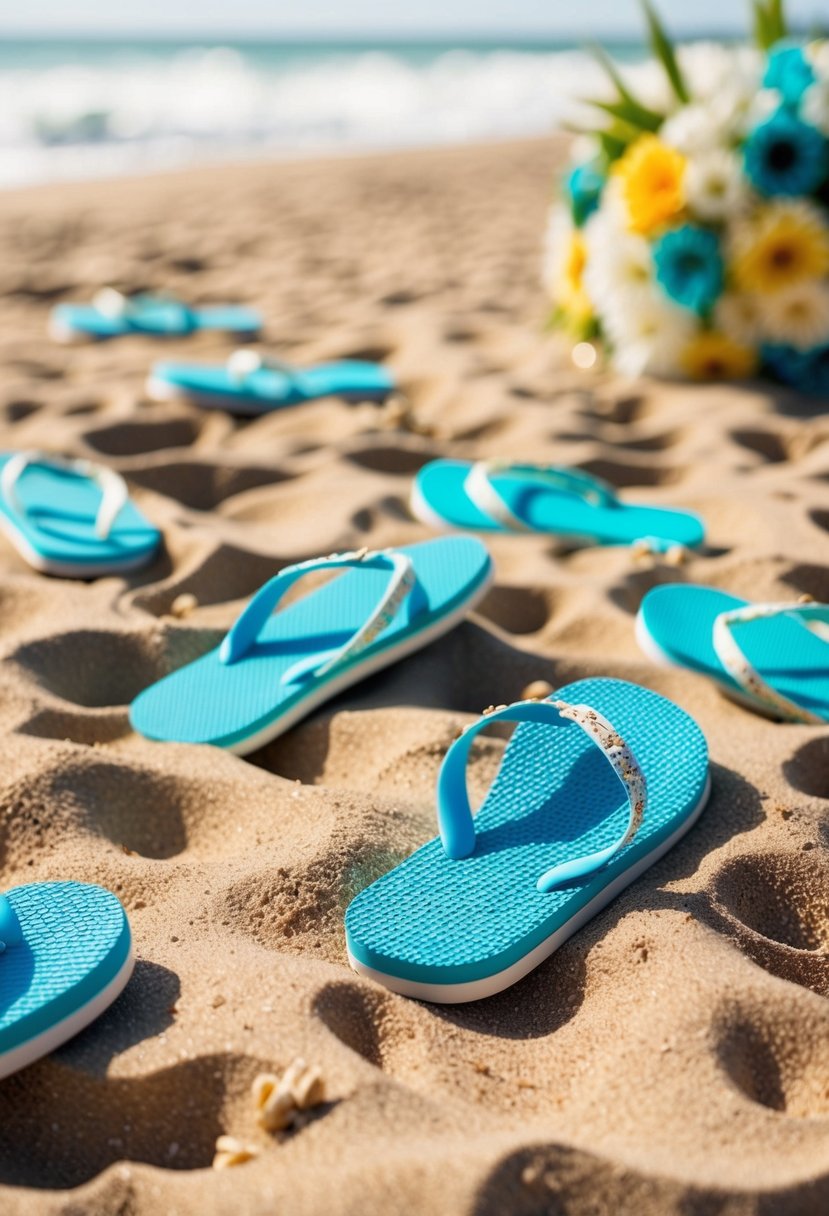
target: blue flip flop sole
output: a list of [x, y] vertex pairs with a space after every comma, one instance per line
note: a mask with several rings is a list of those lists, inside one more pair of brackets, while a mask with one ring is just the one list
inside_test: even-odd
[[[775, 718], [775, 714], [748, 695], [723, 667], [713, 645], [714, 622], [720, 614], [749, 606], [749, 602], [715, 588], [682, 584], [664, 584], [649, 591], [642, 601], [636, 620], [636, 636], [641, 649], [656, 663], [694, 672], [712, 679], [728, 697], [764, 716]], [[779, 617], [758, 620], [740, 627], [739, 645], [749, 662], [775, 690], [798, 705], [829, 721], [829, 644], [796, 621]]]
[[[612, 545], [629, 544], [646, 537], [656, 537], [670, 543], [694, 547], [704, 541], [704, 526], [700, 518], [691, 512], [620, 502], [612, 506], [595, 505], [570, 493], [546, 487], [532, 487], [506, 475], [494, 478], [494, 483], [513, 515], [525, 520], [533, 533], [549, 533], [577, 543]], [[411, 495], [411, 508], [416, 517], [436, 528], [488, 532], [510, 532], [475, 505], [465, 490], [465, 483], [471, 468], [469, 461], [435, 460], [424, 466], [414, 478]]]
[[682, 709], [650, 690], [618, 680], [589, 679], [558, 689], [555, 698], [590, 705], [612, 722], [629, 745], [644, 772], [649, 788], [648, 806], [641, 827], [631, 843], [591, 877], [551, 891], [538, 892], [535, 880], [551, 866], [604, 849], [618, 837], [630, 813], [620, 782], [600, 750], [576, 727], [561, 730], [530, 723], [519, 724], [508, 746], [499, 773], [475, 819], [475, 852], [457, 861], [447, 857], [437, 837], [355, 897], [347, 911], [345, 921], [348, 958], [354, 970], [403, 995], [440, 1003], [461, 1003], [493, 995], [521, 979], [661, 857], [695, 824], [711, 793], [707, 747], [700, 728]]
[[[16, 492], [24, 509], [22, 513], [13, 511], [0, 496], [0, 530], [28, 564], [40, 572], [71, 578], [91, 578], [128, 572], [146, 565], [153, 559], [161, 543], [161, 534], [130, 500], [125, 504], [106, 539], [96, 536], [95, 526], [101, 495], [99, 488], [90, 480], [47, 465], [31, 465], [18, 482]], [[15, 454], [0, 452], [0, 471]]]
[[5, 1077], [54, 1050], [92, 1022], [117, 998], [129, 979], [134, 963], [130, 930], [125, 911], [116, 896], [100, 887], [72, 882], [34, 883], [5, 892], [20, 925], [23, 940], [0, 953], [0, 1078]]
[[325, 397], [334, 397], [350, 402], [385, 400], [396, 389], [394, 378], [384, 366], [367, 362], [345, 360], [294, 371], [289, 375], [267, 367], [248, 374], [241, 381], [230, 374], [226, 366], [168, 362], [156, 364], [147, 382], [147, 392], [155, 401], [185, 400], [209, 409], [223, 409], [241, 416], [257, 416]]
[[363, 625], [383, 593], [389, 575], [380, 571], [347, 571], [269, 618], [250, 653], [232, 665], [222, 664], [218, 648], [142, 692], [131, 705], [130, 719], [135, 731], [158, 741], [209, 743], [243, 756], [279, 736], [317, 707], [363, 679], [427, 645], [459, 624], [488, 588], [492, 577], [492, 563], [484, 544], [473, 538], [451, 537], [403, 547], [398, 551], [410, 557], [418, 580], [428, 598], [428, 610], [410, 622], [404, 611], [355, 659], [323, 676], [310, 676], [299, 684], [282, 684], [282, 676], [298, 662], [334, 651]]

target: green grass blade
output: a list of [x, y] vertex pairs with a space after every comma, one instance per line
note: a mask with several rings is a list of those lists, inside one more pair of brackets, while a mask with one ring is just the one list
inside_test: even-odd
[[611, 116], [628, 125], [652, 133], [658, 131], [663, 121], [662, 116], [645, 108], [622, 101], [618, 102], [607, 102], [596, 99], [583, 99], [585, 104], [602, 110]]
[[[664, 120], [665, 116], [641, 103], [624, 81], [614, 63], [600, 46], [592, 46], [588, 48], [606, 73], [617, 91], [620, 103], [627, 107], [628, 112], [631, 116], [635, 116], [635, 123], [644, 129], [656, 131]], [[591, 102], [587, 104], [599, 104]]]
[[769, 0], [768, 6], [770, 19], [775, 38], [776, 42], [786, 37], [788, 32], [785, 11], [784, 0]]
[[679, 66], [673, 45], [664, 28], [650, 0], [640, 0], [648, 27], [651, 48], [654, 54], [661, 62], [675, 94], [678, 100], [683, 104], [688, 104], [690, 96]]

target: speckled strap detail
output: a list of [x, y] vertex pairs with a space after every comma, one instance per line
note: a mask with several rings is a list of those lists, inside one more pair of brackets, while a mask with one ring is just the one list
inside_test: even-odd
[[261, 588], [245, 608], [225, 638], [220, 649], [220, 661], [226, 664], [236, 662], [250, 650], [266, 621], [289, 588], [300, 579], [310, 573], [344, 568], [390, 571], [389, 581], [376, 607], [365, 622], [343, 646], [302, 660], [288, 669], [282, 677], [282, 683], [295, 683], [311, 674], [318, 677], [355, 658], [372, 643], [389, 625], [408, 598], [410, 616], [414, 617], [428, 607], [425, 594], [417, 579], [411, 559], [405, 554], [391, 550], [373, 551], [362, 549], [309, 560], [286, 568]]
[[803, 625], [812, 620], [829, 624], [829, 605], [814, 603], [795, 604], [787, 603], [756, 603], [721, 613], [714, 621], [712, 640], [713, 647], [724, 668], [745, 694], [775, 716], [787, 721], [812, 725], [825, 725], [825, 720], [802, 707], [777, 691], [756, 671], [743, 652], [735, 636], [734, 627], [763, 619], [786, 616], [799, 620]]
[[537, 889], [545, 893], [565, 884], [589, 877], [609, 862], [633, 839], [643, 820], [647, 801], [647, 789], [644, 775], [631, 750], [609, 721], [588, 705], [571, 705], [563, 701], [520, 701], [512, 705], [496, 707], [468, 726], [447, 753], [438, 778], [437, 801], [439, 832], [447, 855], [455, 860], [468, 856], [475, 851], [475, 831], [466, 782], [466, 769], [472, 741], [481, 730], [494, 721], [527, 722], [561, 727], [563, 720], [570, 720], [580, 727], [605, 755], [625, 788], [629, 806], [628, 823], [622, 835], [608, 847], [595, 853], [560, 864], [543, 873], [537, 880]]
[[22, 931], [18, 918], [7, 897], [0, 894], [0, 957], [8, 949], [22, 942]]
[[525, 482], [528, 488], [549, 489], [570, 494], [596, 506], [610, 506], [616, 502], [615, 493], [609, 484], [580, 470], [558, 466], [517, 463], [496, 460], [473, 463], [464, 482], [464, 490], [476, 507], [493, 521], [508, 529], [531, 533], [537, 530], [514, 513], [493, 483], [493, 477], [502, 476]]
[[38, 450], [30, 450], [17, 453], [6, 462], [0, 474], [0, 495], [10, 510], [21, 517], [26, 515], [26, 510], [19, 497], [17, 490], [18, 483], [25, 470], [32, 466], [40, 466], [74, 474], [92, 481], [101, 488], [102, 497], [95, 523], [96, 535], [103, 540], [107, 539], [116, 520], [129, 498], [128, 488], [123, 478], [112, 469], [83, 459], [72, 459]]
[[233, 352], [227, 360], [227, 368], [230, 378], [240, 384], [244, 384], [249, 377], [258, 371], [265, 370], [277, 371], [290, 379], [295, 378], [297, 370], [294, 365], [275, 356], [262, 354], [256, 351], [242, 348]]

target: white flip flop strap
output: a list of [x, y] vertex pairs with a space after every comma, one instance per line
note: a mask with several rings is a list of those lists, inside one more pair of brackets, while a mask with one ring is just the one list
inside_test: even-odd
[[18, 481], [29, 466], [41, 466], [71, 473], [93, 481], [103, 492], [95, 523], [95, 531], [98, 538], [104, 540], [109, 536], [114, 523], [128, 501], [129, 493], [125, 480], [113, 469], [82, 459], [72, 459], [36, 450], [18, 452], [6, 462], [0, 474], [0, 495], [12, 511], [21, 516], [25, 516], [26, 509], [18, 494]]
[[494, 477], [503, 476], [522, 481], [529, 487], [546, 488], [569, 494], [594, 505], [609, 505], [616, 502], [615, 493], [610, 485], [579, 470], [549, 465], [526, 464], [497, 461], [474, 462], [464, 482], [464, 491], [476, 507], [491, 520], [508, 529], [532, 534], [538, 530], [514, 513], [493, 482]]
[[494, 721], [533, 722], [557, 726], [561, 717], [577, 724], [602, 751], [625, 788], [629, 809], [628, 821], [624, 831], [611, 845], [597, 852], [554, 866], [539, 877], [536, 884], [538, 891], [547, 892], [563, 884], [587, 878], [606, 865], [632, 840], [640, 828], [647, 806], [647, 786], [645, 777], [632, 751], [609, 721], [589, 705], [571, 705], [563, 701], [522, 701], [489, 711], [468, 726], [446, 755], [438, 780], [438, 824], [445, 851], [450, 858], [457, 859], [470, 855], [475, 848], [475, 831], [466, 782], [466, 767], [473, 737]]
[[297, 370], [294, 365], [275, 356], [262, 354], [256, 351], [243, 348], [233, 352], [227, 360], [227, 371], [232, 380], [240, 384], [244, 384], [250, 376], [261, 370], [277, 371], [290, 379], [296, 378]]
[[769, 602], [748, 605], [721, 613], [715, 618], [712, 636], [713, 648], [725, 670], [747, 696], [783, 720], [804, 724], [825, 724], [824, 719], [804, 708], [773, 688], [756, 670], [745, 655], [735, 635], [735, 627], [759, 620], [785, 616], [797, 619], [802, 623], [811, 620], [829, 623], [829, 605], [808, 603], [804, 604], [778, 603]]
[[97, 291], [92, 298], [92, 304], [100, 314], [112, 320], [120, 320], [131, 317], [135, 310], [128, 296], [112, 287], [106, 286]]

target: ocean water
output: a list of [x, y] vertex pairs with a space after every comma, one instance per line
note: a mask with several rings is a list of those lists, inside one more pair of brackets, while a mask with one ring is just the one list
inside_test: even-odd
[[[5, 40], [0, 43], [0, 187], [52, 180], [140, 172], [232, 158], [300, 155], [447, 143], [545, 133], [574, 114], [574, 97], [594, 90], [601, 76], [594, 62], [578, 46], [539, 41], [270, 41], [195, 43], [167, 40]], [[644, 50], [630, 45], [614, 49], [629, 61], [643, 58]]]

